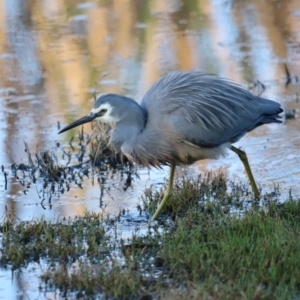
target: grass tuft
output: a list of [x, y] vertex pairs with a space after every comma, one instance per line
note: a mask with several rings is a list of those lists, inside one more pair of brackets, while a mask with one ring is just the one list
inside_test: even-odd
[[[8, 217], [1, 222], [0, 229], [2, 236], [0, 267], [10, 267], [14, 268], [26, 267], [31, 261], [42, 261], [48, 265], [41, 278], [41, 289], [49, 291], [58, 289], [64, 298], [91, 298], [100, 297], [118, 299], [298, 299], [300, 291], [300, 200], [290, 200], [280, 204], [275, 195], [264, 195], [259, 203], [253, 200], [244, 186], [229, 182], [223, 174], [209, 174], [196, 180], [182, 178], [176, 182], [172, 201], [158, 222], [149, 222], [147, 231], [142, 234], [137, 227], [130, 239], [122, 239], [117, 229], [125, 216], [115, 218], [105, 218], [100, 215], [87, 213], [84, 216], [52, 223], [42, 219], [29, 222], [19, 222]], [[141, 212], [148, 216], [161, 198], [162, 190], [152, 188], [146, 192]]]

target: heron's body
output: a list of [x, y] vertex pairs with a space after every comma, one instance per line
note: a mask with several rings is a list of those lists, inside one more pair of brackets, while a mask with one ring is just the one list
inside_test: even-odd
[[[225, 154], [228, 147], [238, 154], [242, 160], [243, 153], [231, 145], [237, 141], [248, 132], [263, 124], [272, 123], [280, 123], [279, 114], [282, 110], [278, 103], [256, 96], [239, 86], [225, 80], [195, 72], [174, 72], [158, 80], [146, 93], [140, 105], [135, 101], [126, 97], [113, 94], [101, 95], [97, 100], [94, 107], [89, 115], [67, 126], [61, 132], [95, 119], [99, 119], [99, 121], [114, 124], [111, 134], [110, 143], [117, 152], [122, 152], [131, 160], [144, 166], [158, 166], [162, 164], [167, 164], [173, 166], [171, 174], [174, 173], [175, 166], [179, 164], [191, 164], [199, 160], [208, 158], [213, 159]], [[172, 184], [173, 176], [170, 180]]]

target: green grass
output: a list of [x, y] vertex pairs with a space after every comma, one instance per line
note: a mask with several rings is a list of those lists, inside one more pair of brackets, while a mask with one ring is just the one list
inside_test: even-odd
[[[150, 222], [146, 233], [141, 234], [137, 228], [130, 240], [120, 239], [117, 225], [123, 216], [113, 219], [90, 213], [72, 220], [60, 220], [54, 223], [38, 220], [27, 222], [12, 221], [8, 216], [0, 225], [2, 236], [0, 266], [18, 268], [25, 266], [32, 261], [45, 260], [49, 267], [41, 277], [41, 290], [49, 290], [59, 289], [62, 297], [94, 298], [97, 294], [114, 299], [185, 299], [300, 299], [300, 200], [289, 200], [283, 204], [277, 203], [276, 194], [264, 195], [259, 203], [255, 202], [245, 186], [230, 182], [221, 173], [216, 176], [209, 174], [205, 177], [192, 181], [184, 178], [176, 182], [172, 201], [157, 222]], [[141, 209], [141, 214], [151, 215], [162, 196], [163, 186], [161, 190], [152, 189], [145, 192], [144, 205]]]
[[[215, 215], [208, 217], [201, 213], [191, 212], [188, 218], [178, 221], [175, 233], [165, 235], [162, 243], [163, 247], [160, 254], [165, 263], [169, 268], [169, 276], [179, 282], [184, 278], [184, 282], [192, 282], [195, 288], [195, 284], [198, 290], [207, 293], [214, 299], [237, 299], [245, 297], [247, 299], [289, 299], [293, 296], [299, 294], [300, 280], [300, 235], [300, 207], [299, 202], [289, 202], [279, 209], [272, 206], [266, 211], [248, 212], [243, 218]], [[206, 217], [206, 221], [200, 221], [197, 225], [190, 221], [195, 220]]]

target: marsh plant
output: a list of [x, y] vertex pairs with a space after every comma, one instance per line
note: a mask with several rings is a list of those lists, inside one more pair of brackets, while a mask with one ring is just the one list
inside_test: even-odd
[[73, 219], [61, 219], [54, 222], [49, 222], [42, 219], [25, 222], [19, 221], [8, 215], [2, 220], [0, 228], [2, 236], [0, 267], [17, 269], [24, 268], [32, 262], [42, 262], [44, 271], [40, 279], [40, 290], [45, 291], [59, 290], [62, 298], [92, 299], [96, 297], [106, 299], [296, 299], [300, 292], [300, 200], [290, 199], [283, 203], [278, 201], [278, 190], [263, 196], [259, 203], [247, 197], [247, 190], [244, 185], [228, 181], [223, 173], [211, 174], [193, 180], [183, 177], [176, 182], [173, 199], [165, 211], [155, 223], [148, 220], [162, 196], [161, 191], [164, 187], [153, 187], [145, 192], [140, 211], [145, 220], [132, 227], [132, 237], [124, 239], [119, 229], [130, 216], [125, 213], [115, 217], [89, 213]]

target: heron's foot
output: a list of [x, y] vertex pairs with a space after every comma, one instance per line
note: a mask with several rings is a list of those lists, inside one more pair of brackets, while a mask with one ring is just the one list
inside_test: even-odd
[[172, 195], [172, 190], [168, 189], [167, 189], [162, 200], [154, 214], [152, 218], [152, 220], [154, 220], [158, 217], [166, 203]]

